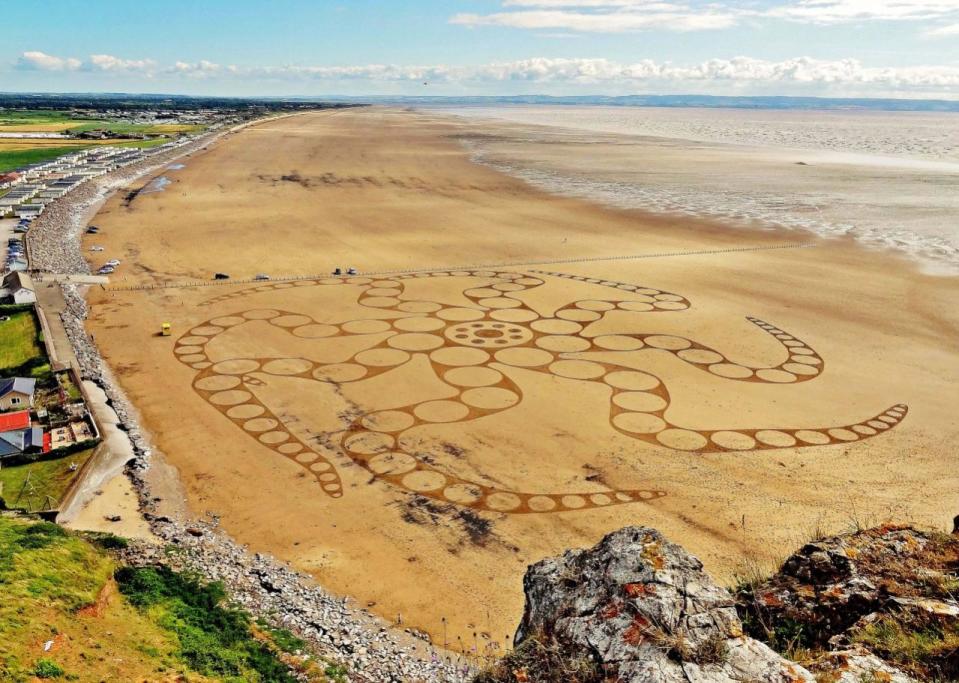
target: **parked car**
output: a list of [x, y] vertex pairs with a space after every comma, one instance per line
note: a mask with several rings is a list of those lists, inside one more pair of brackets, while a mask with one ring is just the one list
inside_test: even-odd
[[349, 269], [348, 267], [347, 274], [350, 275], [355, 275], [357, 274], [357, 270], [355, 268], [351, 267]]
[[89, 234], [97, 234], [99, 231], [99, 227], [90, 225], [92, 226], [87, 226], [86, 233]]
[[214, 274], [214, 279], [216, 280], [220, 280], [229, 279], [230, 277], [227, 273], [218, 272]]
[[121, 261], [117, 259], [111, 259], [105, 263], [105, 265], [115, 267], [119, 265], [120, 265]]
[[107, 266], [105, 265], [100, 268], [97, 272], [102, 275], [112, 274], [115, 270], [115, 268], [111, 266]]
[[270, 280], [270, 276], [266, 274], [262, 273], [261, 273], [254, 275], [254, 280], [258, 281], [269, 280]]

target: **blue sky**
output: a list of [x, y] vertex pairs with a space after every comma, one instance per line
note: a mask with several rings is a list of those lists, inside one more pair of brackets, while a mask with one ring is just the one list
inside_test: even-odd
[[168, 0], [156, 4], [109, 0], [1, 0], [0, 91], [110, 91], [248, 95], [399, 94], [612, 94], [645, 93], [783, 94], [959, 98], [959, 0], [475, 0], [343, 1], [303, 0]]

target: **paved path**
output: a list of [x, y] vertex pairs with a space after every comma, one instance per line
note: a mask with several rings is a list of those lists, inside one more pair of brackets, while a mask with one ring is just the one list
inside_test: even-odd
[[43, 312], [52, 339], [49, 340], [55, 348], [57, 360], [62, 363], [78, 367], [76, 356], [67, 336], [62, 323], [61, 313], [65, 308], [66, 304], [59, 284], [51, 281], [34, 282], [37, 296], [37, 305]]

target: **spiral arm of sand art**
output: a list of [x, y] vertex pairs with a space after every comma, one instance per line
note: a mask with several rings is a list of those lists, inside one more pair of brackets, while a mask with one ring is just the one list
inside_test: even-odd
[[[398, 408], [368, 412], [351, 421], [338, 442], [345, 455], [378, 478], [407, 491], [462, 506], [508, 513], [564, 511], [651, 500], [666, 494], [653, 489], [576, 493], [521, 493], [451, 475], [417, 454], [410, 430], [423, 425], [468, 422], [507, 410], [522, 402], [522, 390], [507, 374], [511, 368], [532, 370], [567, 379], [602, 383], [610, 388], [610, 424], [616, 431], [638, 440], [676, 450], [704, 452], [743, 451], [852, 442], [873, 436], [900, 423], [908, 409], [901, 404], [863, 422], [828, 428], [693, 429], [673, 423], [665, 416], [671, 400], [662, 378], [610, 360], [609, 351], [627, 355], [640, 351], [666, 352], [695, 367], [725, 380], [783, 384], [810, 380], [822, 373], [823, 359], [801, 340], [757, 318], [747, 318], [779, 342], [787, 358], [775, 367], [757, 367], [734, 362], [716, 350], [684, 337], [660, 334], [589, 334], [589, 325], [613, 313], [669, 312], [690, 308], [685, 297], [649, 287], [557, 273], [532, 271], [542, 275], [577, 280], [619, 290], [622, 296], [614, 300], [580, 300], [561, 307], [553, 316], [542, 316], [514, 295], [543, 285], [545, 281], [528, 273], [480, 270], [401, 274], [386, 279], [346, 278], [269, 283], [213, 298], [202, 305], [219, 303], [261, 292], [309, 286], [350, 285], [358, 287], [358, 305], [383, 311], [383, 317], [330, 324], [294, 312], [271, 309], [254, 309], [210, 319], [179, 339], [175, 351], [180, 361], [199, 371], [194, 381], [195, 391], [258, 442], [305, 468], [332, 498], [343, 495], [343, 485], [333, 463], [294, 435], [255, 393], [266, 374], [342, 385], [362, 381], [402, 366], [416, 356], [426, 356], [436, 376], [457, 393], [451, 398], [428, 400]], [[369, 335], [376, 343], [335, 363], [321, 363], [305, 358], [235, 358], [214, 362], [206, 353], [206, 343], [227, 330], [254, 321], [263, 321], [303, 340]], [[474, 277], [486, 282], [462, 291], [470, 305], [456, 306], [425, 300], [401, 299], [406, 281], [424, 277]], [[602, 362], [583, 354], [603, 352]]]

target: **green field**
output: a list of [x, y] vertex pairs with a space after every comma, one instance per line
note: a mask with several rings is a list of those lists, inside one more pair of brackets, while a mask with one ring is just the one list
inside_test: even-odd
[[[93, 449], [87, 449], [60, 458], [24, 464], [0, 467], [0, 497], [8, 507], [35, 512], [52, 509], [56, 509], [82, 466], [93, 455]], [[75, 464], [77, 468], [71, 472], [71, 464]]]
[[40, 378], [49, 374], [50, 366], [41, 342], [39, 325], [32, 310], [8, 312], [0, 308], [0, 316], [9, 317], [7, 321], [0, 322], [0, 377], [25, 376]]
[[0, 151], [0, 172], [8, 171], [26, 165], [46, 161], [82, 148], [86, 145], [66, 145], [61, 147], [40, 147], [28, 149]]

